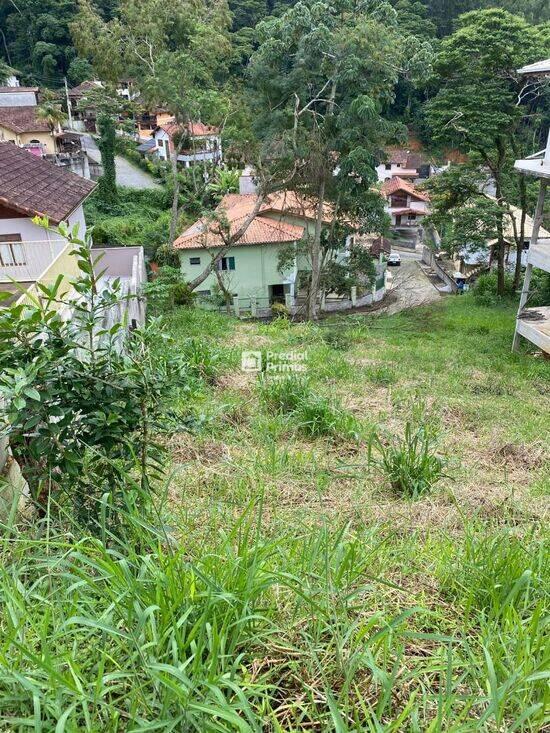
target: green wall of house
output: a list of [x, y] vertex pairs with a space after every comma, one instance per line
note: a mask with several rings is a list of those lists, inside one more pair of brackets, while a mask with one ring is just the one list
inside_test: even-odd
[[[278, 270], [278, 255], [279, 249], [288, 245], [276, 243], [270, 244], [233, 246], [227, 256], [233, 257], [235, 262], [235, 270], [223, 272], [226, 287], [234, 294], [238, 294], [240, 298], [253, 297], [259, 299], [268, 299], [270, 295], [269, 286], [282, 284], [289, 278], [295, 279], [292, 270], [282, 275]], [[180, 262], [182, 275], [187, 282], [198, 276], [205, 268], [209, 260], [209, 256], [204, 249], [185, 249], [180, 252]], [[217, 286], [217, 277], [212, 272], [196, 291], [198, 292], [211, 290]], [[190, 258], [200, 258], [200, 264], [192, 266], [190, 262]]]

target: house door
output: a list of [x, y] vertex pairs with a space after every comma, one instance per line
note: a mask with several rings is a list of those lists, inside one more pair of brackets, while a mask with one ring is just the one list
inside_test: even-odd
[[270, 303], [278, 302], [283, 303], [285, 302], [285, 292], [283, 284], [275, 284], [270, 286], [269, 285], [270, 297]]
[[395, 224], [396, 226], [400, 226], [401, 224], [401, 215], [396, 215], [395, 220]]

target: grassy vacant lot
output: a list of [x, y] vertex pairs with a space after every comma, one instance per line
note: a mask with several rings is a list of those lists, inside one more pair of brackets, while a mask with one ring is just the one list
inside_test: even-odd
[[[511, 355], [512, 311], [479, 308], [466, 296], [390, 317], [349, 316], [313, 325], [276, 321], [268, 325], [241, 323], [224, 316], [181, 309], [169, 318], [169, 327], [190, 366], [186, 397], [175, 405], [179, 430], [165, 440], [173, 458], [162, 512], [171, 526], [171, 538], [136, 519], [135, 539], [108, 542], [56, 533], [39, 543], [16, 534], [4, 540], [0, 622], [0, 731], [363, 731], [374, 732], [542, 731], [548, 723], [548, 618], [549, 566], [543, 542], [549, 491], [549, 362], [529, 354]], [[259, 350], [273, 362], [275, 353], [307, 351], [308, 373], [282, 379], [240, 371], [241, 350]], [[430, 449], [411, 467], [399, 441], [406, 430]], [[413, 484], [417, 498], [402, 495]]]

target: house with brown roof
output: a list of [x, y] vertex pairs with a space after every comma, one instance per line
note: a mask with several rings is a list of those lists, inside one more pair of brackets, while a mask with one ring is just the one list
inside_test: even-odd
[[60, 234], [48, 231], [32, 222], [34, 217], [48, 217], [50, 224], [57, 225], [62, 221], [67, 222], [70, 228], [78, 226], [78, 237], [83, 238], [86, 232], [86, 224], [82, 204], [95, 187], [95, 183], [67, 171], [9, 142], [0, 142], [0, 290], [17, 292], [14, 280], [26, 289], [32, 288], [35, 282], [49, 283], [54, 281], [59, 274], [76, 275], [76, 262], [74, 257], [70, 256], [71, 246]]
[[427, 194], [421, 191], [412, 183], [400, 177], [396, 176], [381, 185], [381, 194], [386, 200], [386, 210], [391, 218], [392, 227], [416, 227], [420, 226], [424, 217], [429, 214], [429, 198]]
[[396, 176], [413, 182], [428, 178], [441, 170], [443, 170], [419, 150], [414, 150], [406, 148], [388, 147], [385, 151], [384, 159], [376, 167], [378, 179], [381, 182], [389, 181]]
[[146, 151], [164, 162], [170, 160], [181, 142], [181, 148], [177, 156], [177, 161], [187, 168], [198, 163], [218, 165], [222, 162], [222, 148], [220, 132], [219, 128], [205, 124], [200, 121], [193, 121], [182, 127], [176, 123], [173, 117], [157, 125], [151, 133], [151, 137], [155, 144]]
[[54, 155], [57, 151], [57, 135], [61, 130], [51, 130], [47, 122], [37, 117], [37, 106], [22, 106], [0, 107], [0, 142], [11, 142], [18, 146], [27, 148], [33, 153], [40, 156], [45, 154]]
[[[314, 235], [317, 210], [316, 203], [292, 190], [269, 194], [262, 203], [257, 214], [241, 237], [218, 263], [218, 271], [210, 273], [198, 292], [203, 295], [211, 295], [221, 278], [225, 288], [241, 300], [254, 300], [260, 311], [279, 301], [295, 304], [304, 293], [300, 292], [301, 274], [311, 270], [309, 260], [296, 245], [305, 237]], [[220, 203], [213, 219], [201, 218], [182, 233], [173, 245], [179, 253], [182, 275], [186, 281], [191, 281], [203, 272], [224, 246], [229, 236], [238, 232], [257, 204], [257, 192], [226, 195]], [[294, 255], [285, 269], [281, 271], [279, 257], [282, 249], [295, 248]], [[327, 227], [333, 222], [334, 212], [330, 204], [324, 204], [322, 226]], [[346, 245], [351, 235], [336, 255], [336, 260], [346, 257]], [[241, 179], [242, 188], [248, 188], [248, 182]], [[364, 244], [370, 249], [373, 242], [365, 240]], [[383, 268], [381, 264], [379, 275], [383, 281]]]

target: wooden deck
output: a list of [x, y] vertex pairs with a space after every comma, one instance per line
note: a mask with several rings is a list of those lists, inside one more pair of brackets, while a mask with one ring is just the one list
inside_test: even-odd
[[541, 178], [550, 178], [550, 162], [541, 158], [534, 158], [530, 159], [516, 160], [514, 166], [516, 170], [522, 173], [535, 176]]
[[525, 338], [545, 352], [550, 354], [550, 306], [542, 306], [534, 308], [525, 308], [521, 313], [517, 320], [517, 332]]

